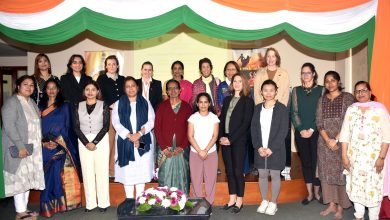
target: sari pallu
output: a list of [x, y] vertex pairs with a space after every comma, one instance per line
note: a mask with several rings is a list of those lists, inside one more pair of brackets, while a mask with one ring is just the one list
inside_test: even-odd
[[54, 142], [58, 145], [55, 149], [51, 150], [44, 147], [42, 149], [46, 189], [41, 192], [40, 201], [40, 215], [46, 217], [51, 217], [54, 213], [67, 211], [81, 207], [81, 187], [79, 175], [78, 164], [76, 158], [77, 152], [69, 138], [70, 120], [70, 112], [69, 105], [65, 103], [58, 107], [51, 106], [42, 111], [42, 127], [43, 137], [45, 142], [50, 141]]

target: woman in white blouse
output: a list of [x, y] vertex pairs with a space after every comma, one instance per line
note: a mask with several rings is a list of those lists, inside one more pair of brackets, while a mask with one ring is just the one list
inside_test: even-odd
[[136, 189], [137, 198], [144, 191], [145, 183], [149, 182], [153, 178], [154, 162], [154, 139], [152, 131], [154, 124], [155, 113], [149, 101], [142, 97], [142, 94], [138, 94], [138, 87], [136, 81], [133, 77], [126, 77], [124, 81], [124, 86], [125, 94], [114, 104], [112, 116], [112, 123], [117, 133], [116, 138], [115, 173], [115, 181], [123, 184], [126, 194], [126, 198], [134, 201], [134, 189]]

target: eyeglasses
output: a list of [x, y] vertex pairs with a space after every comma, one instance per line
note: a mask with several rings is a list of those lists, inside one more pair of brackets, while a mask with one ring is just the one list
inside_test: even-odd
[[357, 95], [361, 94], [365, 94], [369, 92], [369, 91], [366, 87], [365, 89], [357, 90], [356, 90], [353, 92]]
[[177, 87], [168, 87], [168, 91], [172, 91], [180, 89]]

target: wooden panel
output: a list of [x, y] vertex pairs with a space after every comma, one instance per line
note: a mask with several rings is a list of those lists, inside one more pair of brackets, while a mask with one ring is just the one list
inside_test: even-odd
[[[279, 203], [295, 202], [303, 200], [307, 195], [305, 184], [303, 180], [299, 179], [300, 180], [282, 181], [280, 194], [278, 200]], [[246, 182], [245, 188], [244, 203], [248, 205], [253, 205], [260, 204], [260, 197], [259, 186], [257, 182]], [[118, 183], [110, 183], [110, 196], [111, 206], [116, 206], [122, 202], [125, 198], [125, 194], [124, 192], [123, 185]], [[218, 182], [217, 184], [216, 195], [214, 205], [224, 205], [229, 199], [227, 182]], [[39, 199], [40, 191], [31, 191], [30, 196], [30, 203], [38, 203]], [[146, 188], [158, 186], [158, 183], [146, 183]], [[83, 195], [83, 205], [85, 205], [84, 191], [82, 189]], [[271, 196], [270, 185], [271, 185], [269, 181], [269, 196]]]

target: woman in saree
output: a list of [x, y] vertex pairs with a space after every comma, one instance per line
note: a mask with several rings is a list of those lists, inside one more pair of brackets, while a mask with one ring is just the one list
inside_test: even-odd
[[176, 187], [189, 195], [189, 183], [190, 179], [188, 157], [189, 144], [187, 135], [188, 119], [192, 115], [192, 110], [190, 106], [187, 102], [180, 99], [181, 87], [179, 82], [174, 79], [170, 79], [166, 84], [166, 90], [169, 98], [161, 103], [157, 109], [155, 116], [155, 122], [154, 129], [157, 141], [159, 145], [158, 164], [159, 168], [158, 175], [158, 181], [160, 186]]
[[65, 103], [60, 91], [60, 86], [57, 80], [53, 79], [49, 79], [46, 83], [43, 98], [40, 106], [42, 121], [42, 144], [43, 162], [46, 188], [40, 193], [40, 215], [46, 217], [51, 217], [54, 213], [67, 211], [81, 207], [81, 197], [79, 173], [77, 167], [79, 168], [76, 149], [70, 140], [72, 133], [70, 107], [69, 103]]

